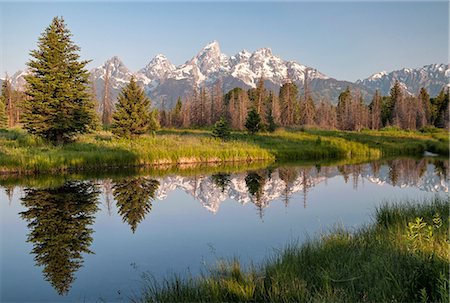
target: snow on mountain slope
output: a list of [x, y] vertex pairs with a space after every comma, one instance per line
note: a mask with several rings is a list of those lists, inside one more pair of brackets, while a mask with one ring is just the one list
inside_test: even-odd
[[[428, 89], [431, 96], [437, 95], [442, 88], [449, 85], [450, 70], [449, 65], [441, 64], [434, 64], [415, 69], [407, 68], [389, 73], [385, 72], [376, 73], [366, 79], [353, 82], [338, 80], [327, 76], [315, 69], [294, 61], [286, 61], [272, 53], [271, 48], [261, 48], [252, 53], [244, 49], [231, 57], [222, 53], [218, 41], [212, 41], [205, 46], [193, 57], [183, 64], [176, 66], [170, 62], [168, 58], [161, 54], [157, 55], [144, 67], [137, 72], [131, 72], [117, 56], [113, 57], [100, 66], [91, 70], [91, 79], [95, 85], [98, 97], [102, 98], [106, 71], [109, 71], [109, 83], [111, 95], [115, 98], [120, 90], [130, 79], [134, 75], [139, 83], [157, 106], [162, 100], [166, 100], [166, 107], [172, 107], [179, 96], [184, 97], [191, 93], [194, 87], [203, 87], [210, 88], [216, 83], [221, 83], [224, 93], [235, 87], [240, 87], [246, 89], [255, 87], [260, 78], [264, 78], [267, 88], [276, 91], [283, 83], [289, 79], [298, 85], [301, 93], [306, 76], [310, 83], [309, 87], [316, 100], [327, 99], [336, 103], [338, 95], [348, 86], [353, 90], [359, 91], [368, 102], [377, 88], [382, 94], [387, 95], [395, 80], [399, 80], [408, 92], [416, 94], [422, 86]], [[13, 86], [23, 90], [25, 83], [23, 76], [28, 72], [19, 71], [11, 77]]]
[[421, 87], [427, 88], [431, 96], [437, 95], [444, 86], [449, 86], [450, 78], [450, 64], [431, 64], [418, 68], [406, 68], [388, 73], [385, 71], [374, 74], [366, 79], [357, 81], [356, 83], [361, 84], [373, 90], [378, 89], [381, 93], [385, 95], [389, 94], [390, 89], [395, 82], [397, 80], [401, 82], [410, 94], [417, 94]]

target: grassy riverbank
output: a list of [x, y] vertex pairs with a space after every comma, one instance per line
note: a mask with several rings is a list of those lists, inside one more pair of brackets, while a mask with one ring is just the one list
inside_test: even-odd
[[377, 210], [373, 225], [365, 227], [353, 232], [337, 229], [319, 239], [300, 245], [291, 245], [261, 265], [243, 269], [238, 261], [221, 262], [200, 277], [174, 277], [160, 284], [148, 279], [142, 298], [134, 300], [140, 302], [449, 302], [449, 296], [449, 209], [448, 198], [436, 197], [429, 201], [412, 201], [399, 204], [386, 204]]
[[153, 135], [142, 136], [132, 140], [115, 138], [108, 132], [80, 136], [75, 142], [61, 146], [51, 145], [18, 129], [13, 130], [0, 130], [0, 173], [40, 173], [73, 170], [104, 169], [133, 166], [202, 163], [247, 162], [261, 160], [267, 161], [284, 160], [314, 160], [351, 159], [355, 161], [378, 159], [386, 155], [421, 155], [426, 149], [448, 156], [448, 133], [441, 131], [425, 134], [417, 132], [389, 131], [344, 132], [311, 130], [307, 131], [290, 131], [280, 130], [274, 133], [267, 133], [251, 136], [245, 133], [233, 133], [231, 140], [225, 142], [212, 138], [208, 130], [162, 130]]

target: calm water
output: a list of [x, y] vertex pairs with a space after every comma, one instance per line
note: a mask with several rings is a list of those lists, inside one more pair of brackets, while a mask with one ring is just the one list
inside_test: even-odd
[[139, 173], [139, 175], [98, 177], [67, 177], [65, 181], [54, 176], [37, 179], [0, 179], [1, 237], [0, 302], [125, 302], [141, 291], [143, 273], [150, 273], [158, 278], [174, 273], [197, 272], [220, 257], [239, 257], [243, 262], [260, 261], [289, 242], [302, 241], [339, 223], [351, 228], [370, 223], [374, 209], [385, 199], [393, 199], [430, 197], [437, 194], [447, 195], [449, 185], [447, 181], [448, 161], [432, 159], [398, 159], [357, 165], [329, 166], [284, 166], [221, 174], [220, 168], [215, 168], [215, 173], [175, 174], [162, 175]]

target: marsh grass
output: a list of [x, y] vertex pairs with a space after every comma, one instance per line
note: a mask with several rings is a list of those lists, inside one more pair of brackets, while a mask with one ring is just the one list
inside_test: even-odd
[[232, 133], [230, 140], [224, 141], [212, 137], [208, 130], [179, 130], [169, 129], [160, 131], [155, 135], [146, 135], [132, 139], [122, 139], [114, 137], [107, 131], [80, 136], [74, 142], [61, 146], [54, 146], [20, 129], [0, 130], [0, 173], [33, 173], [107, 169], [151, 165], [204, 163], [247, 162], [263, 160], [270, 161], [318, 160], [322, 161], [342, 159], [360, 162], [378, 159], [385, 156], [404, 155], [420, 156], [426, 150], [448, 156], [448, 134], [444, 131], [436, 131], [429, 133], [394, 131], [377, 131], [349, 132], [310, 130], [306, 131], [290, 130], [278, 130], [273, 133], [266, 133], [251, 135], [241, 132]]
[[[315, 240], [311, 240], [303, 244], [292, 244], [259, 266], [244, 267], [236, 260], [225, 262], [221, 261], [214, 267], [197, 277], [190, 275], [172, 277], [160, 282], [153, 279], [146, 279], [142, 298], [134, 298], [135, 302], [448, 302], [449, 248], [448, 236], [449, 220], [449, 210], [448, 197], [437, 197], [426, 201], [409, 201], [399, 204], [385, 204], [376, 210], [374, 225], [363, 227], [353, 232], [337, 228]], [[424, 240], [418, 248], [412, 251], [408, 237], [409, 225], [419, 218], [430, 225], [438, 215], [442, 219], [431, 242]]]

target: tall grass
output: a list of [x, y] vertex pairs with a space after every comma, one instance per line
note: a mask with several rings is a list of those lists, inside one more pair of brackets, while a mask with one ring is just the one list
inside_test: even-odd
[[[427, 201], [410, 201], [403, 204], [384, 205], [376, 211], [374, 224], [352, 232], [338, 228], [316, 240], [312, 240], [302, 245], [294, 244], [287, 247], [280, 253], [269, 259], [262, 265], [243, 268], [237, 260], [222, 262], [200, 276], [175, 276], [160, 282], [147, 277], [146, 284], [142, 297], [134, 300], [141, 302], [448, 302], [449, 248], [449, 210], [448, 197], [437, 197]], [[411, 237], [410, 229], [419, 219], [433, 229], [434, 235], [428, 238]], [[415, 241], [421, 241], [420, 245], [413, 245]], [[442, 220], [436, 224], [438, 217]]]
[[265, 133], [253, 136], [240, 132], [233, 133], [231, 141], [223, 141], [211, 137], [210, 132], [203, 130], [165, 130], [158, 132], [155, 136], [147, 135], [132, 139], [122, 139], [113, 137], [110, 132], [101, 132], [94, 134], [80, 136], [75, 142], [61, 146], [52, 145], [19, 129], [0, 130], [0, 173], [35, 173], [91, 169], [110, 169], [115, 167], [210, 162], [233, 162], [263, 160], [269, 161], [350, 159], [354, 161], [365, 161], [391, 155], [421, 155], [426, 150], [448, 155], [448, 138], [440, 132], [429, 133], [380, 131], [350, 132], [326, 131], [311, 130], [307, 131], [290, 131], [280, 130], [274, 133]]

